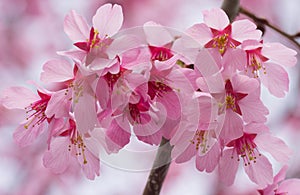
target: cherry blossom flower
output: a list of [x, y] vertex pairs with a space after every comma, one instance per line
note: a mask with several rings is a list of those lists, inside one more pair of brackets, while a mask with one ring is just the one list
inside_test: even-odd
[[64, 172], [71, 166], [74, 161], [78, 162], [85, 175], [89, 179], [94, 179], [96, 175], [99, 176], [100, 162], [98, 157], [98, 153], [94, 154], [92, 151], [98, 150], [96, 149], [89, 149], [89, 145], [86, 143], [90, 141], [87, 134], [83, 135], [78, 132], [75, 121], [71, 117], [64, 127], [59, 130], [53, 134], [54, 137], [50, 144], [50, 148], [44, 155], [43, 159], [45, 167], [49, 168], [55, 173], [59, 174]]
[[204, 19], [204, 23], [196, 24], [187, 30], [187, 33], [202, 45], [206, 48], [217, 48], [219, 52], [222, 56], [228, 48], [235, 48], [240, 45], [243, 41], [251, 39], [260, 40], [261, 35], [262, 33], [258, 30], [256, 30], [256, 25], [248, 20], [240, 20], [234, 21], [231, 25], [227, 15], [223, 10], [218, 8], [213, 9], [209, 10], [203, 12]]
[[246, 72], [249, 76], [256, 78], [260, 78], [261, 82], [267, 87], [270, 93], [277, 97], [284, 97], [289, 88], [289, 80], [288, 75], [286, 71], [282, 66], [291, 67], [295, 65], [297, 60], [295, 56], [296, 54], [295, 50], [290, 49], [279, 43], [263, 43], [253, 40], [249, 40], [242, 43], [242, 48], [246, 51], [247, 55], [247, 59]]
[[6, 108], [11, 109], [23, 109], [27, 115], [26, 120], [21, 123], [17, 128], [14, 134], [14, 138], [19, 145], [24, 147], [32, 143], [38, 136], [42, 134], [46, 127], [46, 125], [52, 121], [52, 117], [47, 117], [45, 113], [48, 108], [48, 103], [50, 99], [51, 94], [41, 90], [42, 89], [37, 90], [38, 95], [34, 94], [31, 90], [23, 87], [13, 87], [6, 89], [3, 93], [3, 104]]
[[229, 147], [225, 149], [220, 159], [219, 168], [220, 177], [221, 181], [228, 185], [233, 184], [238, 167], [240, 161], [242, 160], [245, 171], [249, 178], [260, 187], [265, 187], [272, 183], [273, 175], [272, 165], [269, 161], [260, 151], [263, 150], [268, 152], [278, 161], [286, 164], [291, 154], [291, 151], [284, 142], [280, 139], [271, 135], [268, 129], [265, 125], [257, 123], [251, 123], [245, 126], [243, 135], [239, 138], [232, 141], [225, 146]]

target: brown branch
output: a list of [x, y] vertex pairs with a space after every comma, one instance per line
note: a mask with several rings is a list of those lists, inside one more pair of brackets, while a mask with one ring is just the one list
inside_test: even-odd
[[235, 19], [239, 12], [239, 8], [240, 0], [224, 0], [221, 7], [226, 13], [228, 16], [231, 22]]
[[168, 171], [171, 161], [171, 152], [173, 147], [170, 145], [169, 141], [164, 138], [162, 138], [162, 140], [158, 149], [154, 163], [149, 176], [148, 179], [147, 183], [144, 190], [143, 195], [159, 195], [164, 180]]
[[247, 16], [252, 19], [257, 23], [261, 25], [262, 24], [267, 26], [280, 34], [285, 37], [289, 40], [296, 46], [300, 49], [300, 44], [294, 39], [299, 36], [300, 33], [294, 34], [296, 35], [291, 35], [285, 32], [273, 25], [268, 22], [269, 21], [263, 18], [260, 18], [254, 15], [254, 14], [247, 10], [241, 7], [240, 6], [239, 12]]

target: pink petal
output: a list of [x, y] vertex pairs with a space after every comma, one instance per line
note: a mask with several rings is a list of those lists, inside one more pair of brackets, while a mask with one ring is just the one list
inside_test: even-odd
[[195, 68], [197, 68], [201, 75], [205, 77], [210, 76], [216, 73], [220, 70], [220, 64], [217, 63], [217, 58], [220, 56], [216, 56], [212, 54], [209, 50], [205, 49], [202, 49], [198, 54], [195, 64]]
[[86, 40], [89, 36], [89, 31], [90, 31], [86, 21], [83, 17], [76, 13], [77, 12], [73, 10], [65, 17], [64, 22], [64, 29], [65, 33], [69, 36], [71, 40], [75, 42], [80, 41], [86, 41]]
[[123, 22], [123, 15], [122, 8], [120, 5], [114, 4], [116, 5], [109, 4], [105, 4], [99, 8], [93, 18], [93, 25], [95, 28], [99, 33], [100, 40], [101, 39], [105, 38], [105, 36], [107, 36], [111, 37], [117, 33], [121, 27]]
[[76, 97], [76, 94], [74, 94], [73, 100], [75, 100], [74, 105], [74, 116], [76, 120], [77, 126], [78, 131], [82, 134], [84, 134], [91, 130], [93, 130], [95, 126], [97, 123], [96, 102], [95, 95], [94, 95], [92, 90], [86, 81], [82, 81], [85, 82], [79, 87], [82, 87], [82, 94], [80, 97]]
[[109, 46], [106, 51], [106, 54], [107, 52], [109, 58], [114, 58], [118, 55], [121, 55], [126, 52], [132, 49], [136, 49], [136, 48], [140, 47], [141, 43], [137, 37], [133, 35], [124, 35], [122, 36], [116, 37], [113, 41]]
[[207, 25], [203, 23], [201, 24], [196, 24], [186, 30], [186, 34], [192, 37], [195, 41], [200, 43], [201, 45], [205, 45], [207, 43], [212, 39], [212, 35], [211, 31]]
[[273, 179], [273, 174], [272, 165], [267, 158], [263, 155], [257, 157], [256, 163], [251, 163], [250, 165], [244, 166], [245, 171], [249, 177], [252, 181], [259, 185], [260, 188], [263, 188], [272, 183]]
[[[69, 114], [71, 107], [71, 102], [70, 98], [72, 97], [70, 91], [69, 93], [65, 90], [61, 90], [52, 94], [47, 106], [45, 113], [48, 118], [50, 118], [53, 116], [56, 118], [60, 118], [69, 116]], [[67, 96], [66, 94], [67, 92]]]
[[107, 83], [103, 77], [100, 77], [97, 84], [96, 91], [96, 96], [102, 109], [106, 109], [108, 105], [110, 96], [109, 91], [109, 87]]
[[260, 40], [262, 35], [262, 33], [260, 30], [256, 30], [256, 25], [252, 22], [246, 19], [245, 20], [241, 20], [235, 21], [232, 23], [232, 38], [240, 42], [242, 42], [245, 40]]
[[219, 178], [222, 182], [223, 183], [227, 185], [232, 185], [234, 182], [238, 168], [239, 163], [240, 162], [235, 159], [232, 159], [233, 149], [228, 149], [223, 152], [223, 156], [221, 156], [219, 164], [219, 169], [218, 167], [219, 173]]
[[[190, 140], [192, 139], [195, 133], [196, 132], [192, 131], [186, 130], [181, 133], [181, 135], [176, 135], [179, 137], [175, 140], [173, 136], [170, 141], [171, 145], [174, 145], [174, 147], [171, 154], [172, 159], [178, 158], [179, 157], [178, 163], [188, 161], [185, 159], [190, 159], [187, 157], [191, 157], [194, 155], [190, 155], [192, 151], [191, 148], [189, 148], [191, 144]], [[188, 154], [182, 154], [187, 152], [184, 151], [188, 151]], [[178, 161], [176, 160], [175, 160], [176, 162]], [[194, 148], [195, 150], [195, 145]], [[184, 156], [181, 156], [182, 155]]]
[[242, 113], [242, 116], [244, 120], [246, 123], [253, 122], [265, 122], [266, 120], [266, 116], [269, 112], [267, 108], [260, 99], [258, 94], [260, 93], [259, 89], [255, 92], [253, 92], [245, 97], [239, 101], [239, 105]]
[[225, 143], [227, 143], [233, 140], [242, 136], [243, 134], [243, 122], [242, 120], [237, 113], [233, 112], [231, 109], [227, 109], [226, 114], [225, 112], [225, 117], [222, 129], [220, 135], [220, 139], [223, 139]]
[[82, 64], [86, 56], [86, 52], [81, 50], [71, 50], [67, 51], [58, 51], [57, 54], [67, 57], [68, 57], [75, 61], [76, 63], [81, 64]]
[[108, 129], [107, 127], [106, 135], [108, 139], [106, 139], [107, 144], [109, 151], [113, 152], [117, 151], [122, 148], [129, 143], [131, 134], [129, 124], [121, 124], [119, 123], [115, 120], [113, 120], [110, 125]]
[[174, 39], [165, 27], [161, 26], [161, 25], [151, 21], [146, 23], [143, 26], [147, 41], [151, 46], [163, 46], [173, 41]]
[[81, 158], [84, 156], [80, 155], [79, 155], [78, 159], [81, 166], [83, 170], [84, 174], [88, 179], [93, 180], [95, 179], [95, 176], [99, 176], [100, 174], [100, 161], [98, 157], [94, 155], [87, 149], [84, 153], [86, 159], [86, 163], [83, 163], [84, 161], [85, 160]]
[[4, 106], [9, 109], [24, 109], [32, 103], [40, 99], [39, 97], [30, 90], [24, 87], [12, 87], [8, 88], [3, 91], [1, 99]]
[[208, 173], [213, 172], [216, 167], [218, 164], [220, 157], [220, 153], [221, 153], [219, 144], [217, 143], [215, 144], [214, 144], [207, 154], [203, 156], [196, 156], [196, 168], [200, 171], [204, 171], [204, 170]]
[[288, 74], [285, 69], [278, 65], [273, 63], [264, 63], [266, 70], [265, 69], [266, 74], [260, 74], [260, 77], [262, 82], [268, 89], [270, 93], [277, 97], [281, 98], [285, 96], [285, 93], [289, 91], [289, 79]]
[[197, 149], [196, 151], [196, 147], [195, 145], [190, 143], [188, 147], [187, 146], [186, 150], [183, 151], [175, 160], [176, 163], [183, 163], [188, 161], [193, 157], [196, 155]]
[[287, 170], [288, 170], [288, 165], [284, 165], [276, 175], [273, 180], [274, 181], [272, 182], [277, 184], [285, 179]]
[[230, 23], [228, 17], [225, 12], [221, 9], [217, 8], [206, 11], [203, 11], [203, 17], [204, 21], [209, 27], [220, 31], [226, 28], [229, 24]]
[[234, 91], [240, 93], [249, 94], [253, 92], [258, 90], [260, 86], [260, 84], [257, 80], [253, 78], [249, 78], [249, 77], [244, 75], [240, 75], [236, 74], [237, 75], [233, 76], [231, 80]]
[[46, 83], [57, 82], [61, 82], [69, 80], [73, 78], [74, 78], [73, 72], [73, 68], [71, 64], [67, 61], [65, 60], [61, 60], [55, 59], [57, 60], [50, 60], [46, 62], [43, 66], [43, 71], [40, 78], [42, 82]]
[[250, 134], [255, 134], [268, 133], [269, 131], [268, 125], [267, 127], [264, 123], [256, 123], [252, 122], [244, 126], [244, 132]]
[[300, 187], [299, 189], [300, 183], [300, 179], [288, 179], [284, 181], [279, 185], [277, 192], [276, 190], [276, 193], [281, 194], [279, 193], [285, 194], [285, 193], [289, 195], [296, 195], [300, 194]]
[[231, 75], [237, 71], [235, 70], [244, 70], [245, 66], [244, 66], [247, 62], [246, 52], [241, 49], [227, 49], [224, 55], [223, 56], [222, 63], [225, 69], [231, 69], [232, 67]]
[[177, 94], [173, 91], [170, 91], [163, 94], [163, 97], [159, 97], [157, 98], [157, 102], [163, 103], [162, 104], [165, 108], [166, 109], [168, 118], [175, 120], [179, 120], [179, 119], [181, 115], [181, 107], [185, 105], [181, 105], [181, 103]]
[[[24, 147], [29, 145], [33, 143], [43, 132], [45, 129], [45, 123], [41, 123], [40, 125], [36, 125], [34, 126], [30, 125], [27, 129], [23, 126], [25, 126], [25, 122], [24, 124], [20, 124], [20, 125], [15, 131], [13, 135], [14, 140], [15, 140], [20, 147]], [[34, 119], [35, 121], [31, 122], [34, 124], [34, 122], [38, 119]]]
[[292, 151], [284, 142], [284, 141], [278, 138], [273, 136], [269, 133], [265, 133], [261, 134], [258, 134], [254, 140], [254, 141], [257, 145], [259, 149], [269, 152], [274, 158], [277, 161], [283, 163], [287, 163], [292, 155]]
[[51, 143], [50, 150], [46, 151], [43, 157], [43, 163], [46, 168], [48, 168], [55, 173], [58, 174], [65, 172], [67, 169], [71, 160], [76, 160], [70, 156], [72, 152], [68, 151], [68, 150], [70, 142], [68, 137], [59, 137], [54, 139], [53, 139]]
[[265, 43], [263, 46], [262, 51], [261, 51], [264, 56], [268, 58], [272, 61], [279, 64], [284, 66], [291, 67], [295, 65], [297, 61], [297, 60], [296, 56], [297, 52], [279, 43]]

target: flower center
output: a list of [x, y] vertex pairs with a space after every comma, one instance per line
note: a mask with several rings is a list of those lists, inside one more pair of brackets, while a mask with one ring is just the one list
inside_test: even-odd
[[262, 68], [264, 74], [266, 74], [266, 69], [263, 63], [269, 59], [265, 57], [260, 54], [260, 52], [261, 48], [259, 48], [254, 50], [248, 51], [247, 50], [248, 65], [248, 69], [249, 67], [251, 71], [254, 76], [254, 78], [258, 78], [259, 74], [259, 72]]
[[239, 101], [248, 95], [249, 94], [238, 93], [233, 91], [233, 88], [230, 80], [227, 80], [225, 86], [226, 95], [225, 98], [226, 109], [231, 109], [235, 112], [241, 115], [242, 115], [242, 113], [238, 103]]
[[189, 141], [194, 145], [195, 145], [196, 148], [194, 148], [198, 151], [200, 149], [201, 149], [201, 153], [204, 154], [207, 152], [210, 146], [208, 144], [208, 131], [204, 130], [197, 130], [192, 140]]
[[155, 96], [162, 97], [163, 95], [164, 94], [169, 92], [172, 91], [172, 88], [160, 81], [149, 81], [148, 84], [148, 93], [152, 101], [155, 97]]
[[151, 54], [151, 60], [165, 61], [171, 58], [174, 55], [170, 52], [172, 51], [168, 48], [162, 47], [149, 46], [149, 47]]
[[[235, 143], [228, 143], [230, 144], [228, 145], [233, 144], [235, 148], [235, 150], [238, 156], [238, 161], [240, 156], [243, 159], [245, 167], [251, 164], [251, 162], [256, 163], [257, 157], [261, 156], [261, 155], [258, 150], [256, 145], [253, 140], [256, 136], [256, 134], [251, 134], [243, 133], [245, 134], [241, 137], [233, 141]], [[232, 157], [233, 159], [233, 156]]]
[[41, 99], [33, 103], [32, 103], [27, 107], [25, 107], [26, 113], [28, 115], [26, 118], [27, 122], [28, 121], [24, 126], [25, 129], [28, 129], [30, 126], [35, 127], [36, 125], [40, 125], [41, 123], [47, 119], [45, 112], [46, 108], [51, 96], [42, 93], [38, 91], [38, 95], [42, 98]]
[[133, 121], [133, 123], [136, 123], [140, 124], [142, 123], [141, 116], [141, 112], [145, 112], [149, 110], [150, 106], [148, 102], [141, 99], [137, 104], [133, 104], [129, 103], [129, 112], [131, 117]]

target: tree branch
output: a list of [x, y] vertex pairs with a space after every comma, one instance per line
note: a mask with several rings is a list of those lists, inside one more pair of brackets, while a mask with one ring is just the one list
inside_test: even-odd
[[239, 10], [240, 0], [224, 0], [222, 5], [221, 8], [225, 11], [229, 18], [231, 22], [235, 19], [239, 12]]
[[168, 171], [171, 161], [171, 152], [173, 147], [170, 145], [169, 141], [164, 138], [162, 138], [162, 140], [158, 149], [154, 163], [149, 176], [148, 179], [147, 183], [144, 190], [143, 195], [159, 195], [164, 180]]
[[255, 22], [261, 25], [262, 24], [267, 26], [280, 34], [288, 39], [296, 46], [300, 49], [300, 44], [294, 39], [298, 37], [299, 37], [300, 32], [294, 35], [291, 35], [285, 32], [273, 25], [268, 22], [269, 21], [263, 18], [260, 18], [256, 16], [252, 13], [245, 9], [241, 7], [239, 8], [239, 12], [245, 15], [254, 20], [254, 22]]

